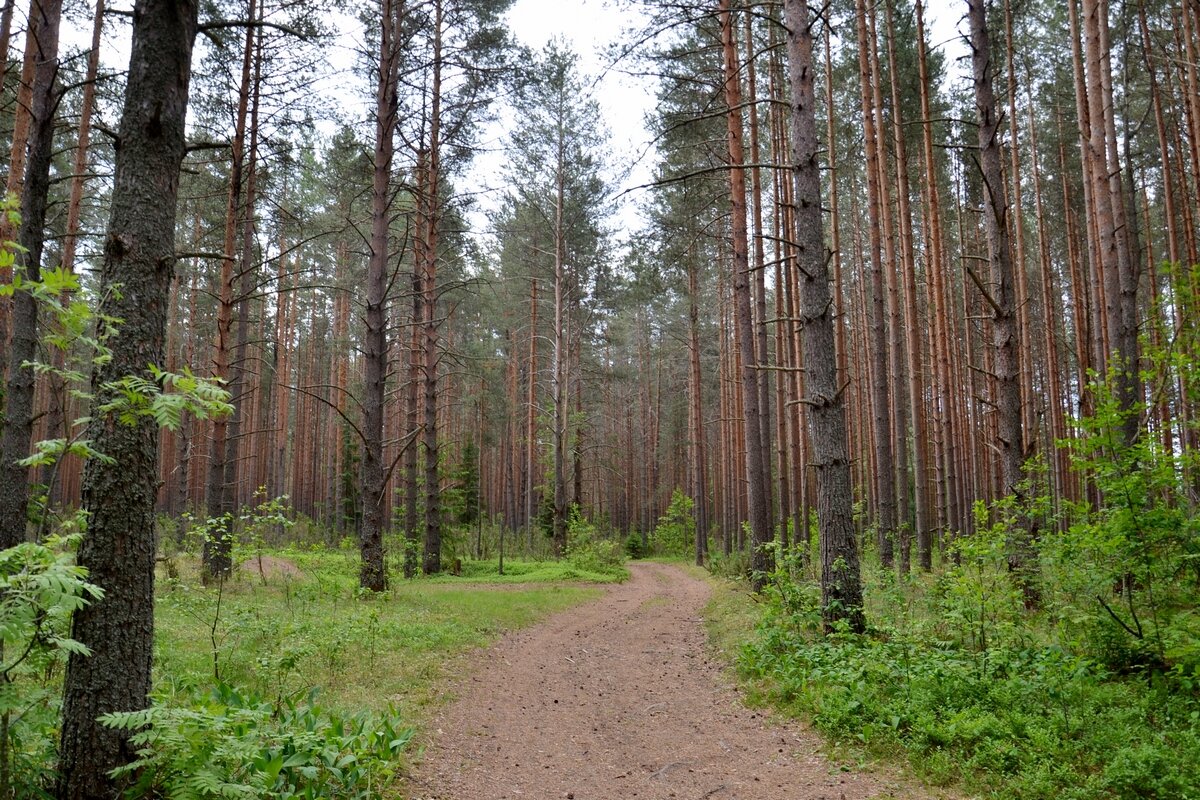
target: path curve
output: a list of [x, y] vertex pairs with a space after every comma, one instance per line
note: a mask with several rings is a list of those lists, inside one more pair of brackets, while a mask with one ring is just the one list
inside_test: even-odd
[[630, 581], [611, 588], [601, 599], [561, 613], [536, 626], [507, 636], [484, 654], [456, 700], [433, 719], [433, 738], [408, 788], [412, 800], [611, 800], [633, 798], [640, 800], [850, 800], [895, 794], [872, 776], [843, 772], [821, 755], [819, 739], [794, 725], [765, 720], [761, 713], [744, 707], [709, 655], [701, 613], [711, 591], [707, 583], [670, 564], [635, 563]]

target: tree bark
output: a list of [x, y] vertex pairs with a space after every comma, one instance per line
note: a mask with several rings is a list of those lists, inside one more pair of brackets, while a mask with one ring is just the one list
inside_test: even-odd
[[[59, 28], [62, 0], [40, 0], [35, 5], [36, 14], [30, 21], [35, 57], [30, 112], [31, 131], [28, 143], [28, 156], [20, 199], [21, 223], [17, 240], [24, 252], [16, 255], [23, 280], [34, 282], [41, 280], [40, 265], [43, 250], [51, 167], [54, 122], [59, 96], [57, 85]], [[29, 470], [18, 462], [29, 455], [33, 425], [35, 377], [33, 368], [25, 365], [36, 358], [38, 341], [38, 308], [33, 293], [19, 290], [12, 298], [12, 339], [9, 351], [9, 371], [4, 409], [5, 422], [0, 441], [0, 485], [8, 487], [0, 493], [0, 548], [12, 547], [24, 540], [26, 532]]]
[[867, 12], [864, 0], [857, 0], [856, 10], [859, 50], [859, 59], [868, 184], [868, 198], [870, 278], [869, 325], [871, 332], [871, 398], [877, 520], [877, 540], [881, 560], [885, 566], [891, 566], [896, 522], [896, 497], [889, 372], [888, 363], [888, 342], [881, 234], [879, 223], [886, 211], [882, 206], [878, 139], [883, 133], [877, 129], [874, 107], [873, 75], [868, 51], [875, 46], [867, 33]]
[[756, 591], [762, 589], [774, 565], [766, 546], [771, 540], [769, 498], [765, 482], [767, 471], [761, 428], [765, 422], [760, 415], [758, 378], [755, 357], [755, 334], [753, 318], [747, 233], [746, 189], [741, 108], [742, 99], [739, 84], [730, 0], [719, 0], [724, 58], [724, 97], [727, 108], [727, 128], [732, 217], [732, 257], [733, 290], [741, 360], [741, 381], [746, 457], [748, 518], [750, 523], [752, 583]]
[[363, 343], [364, 379], [363, 402], [363, 524], [360, 536], [360, 587], [381, 592], [387, 587], [383, 547], [385, 473], [383, 462], [383, 420], [388, 353], [387, 334], [387, 267], [389, 256], [389, 220], [391, 205], [391, 174], [398, 101], [397, 88], [400, 56], [398, 39], [400, 0], [382, 0], [380, 49], [376, 91], [375, 134], [371, 204], [371, 233], [366, 285], [365, 329]]
[[[95, 104], [95, 87], [98, 71], [105, 4], [104, 0], [97, 0], [93, 18], [91, 48], [88, 55], [69, 195], [61, 264], [63, 271], [74, 272], [77, 239], [79, 230], [83, 188], [87, 178], [91, 123]], [[66, 417], [71, 405], [63, 380], [53, 372], [49, 377], [49, 403], [46, 428], [49, 438], [69, 438]], [[46, 469], [43, 482], [47, 484], [47, 494], [53, 500], [62, 498], [58, 488], [63, 466], [61, 462]], [[61, 369], [65, 362], [65, 354], [56, 348], [52, 356], [54, 367]], [[0, 73], [0, 86], [4, 78]]]
[[428, 174], [423, 201], [426, 208], [423, 221], [426, 240], [423, 282], [424, 426], [423, 433], [425, 457], [425, 540], [424, 569], [427, 575], [441, 572], [441, 523], [437, 405], [438, 333], [436, 312], [437, 300], [436, 276], [438, 255], [442, 58], [442, 0], [434, 0], [434, 35], [432, 69], [430, 135], [427, 166]]
[[695, 529], [694, 546], [695, 563], [702, 567], [708, 554], [709, 519], [708, 515], [706, 447], [702, 397], [703, 393], [699, 330], [698, 275], [699, 267], [694, 258], [689, 258], [688, 268], [689, 336], [688, 342], [689, 358], [689, 406], [692, 458], [692, 482], [691, 491], [694, 508]]
[[180, 168], [185, 149], [185, 122], [198, 4], [184, 0], [139, 0], [134, 7], [131, 59], [119, 134], [110, 216], [100, 279], [101, 312], [124, 320], [118, 334], [107, 341], [113, 357], [93, 373], [94, 397], [89, 434], [94, 447], [114, 461], [90, 461], [85, 468], [82, 503], [91, 516], [77, 560], [106, 595], [74, 613], [71, 636], [92, 650], [90, 655], [71, 654], [65, 677], [57, 797], [66, 800], [117, 798], [117, 791], [108, 773], [136, 755], [127, 733], [103, 727], [97, 718], [104, 713], [142, 709], [148, 705], [153, 650], [154, 516], [158, 427], [152, 418], [125, 425], [98, 410], [113, 397], [104, 385], [125, 376], [144, 374], [147, 364], [162, 363], [168, 293], [175, 260], [175, 220]]
[[968, 0], [974, 89], [978, 120], [979, 166], [983, 180], [983, 194], [991, 279], [985, 298], [992, 311], [991, 322], [993, 337], [997, 427], [996, 444], [1000, 454], [1000, 481], [1002, 494], [1015, 498], [1016, 517], [1012, 523], [1009, 563], [1019, 582], [1027, 605], [1032, 606], [1038, 602], [1034, 558], [1028, 519], [1022, 507], [1025, 491], [1022, 487], [1024, 452], [1018, 349], [1021, 345], [1015, 310], [1015, 290], [999, 138], [999, 121], [992, 85], [991, 45], [986, 16], [986, 0]]
[[[243, 200], [243, 178], [245, 171], [245, 143], [250, 97], [255, 27], [246, 27], [234, 135], [231, 145], [229, 187], [227, 197], [214, 352], [213, 377], [220, 380], [228, 380], [231, 367], [231, 330], [233, 321], [235, 268], [238, 223]], [[220, 418], [213, 420], [205, 495], [206, 512], [209, 517], [226, 517], [225, 522], [213, 529], [202, 545], [202, 575], [205, 580], [220, 580], [229, 575], [232, 569], [232, 543], [231, 518], [235, 510], [231, 503], [232, 493], [227, 490], [227, 463], [230, 456], [228, 444], [230, 419]], [[248, 18], [253, 20], [256, 0], [248, 0]]]
[[800, 323], [804, 328], [804, 358], [809, 426], [812, 436], [812, 459], [817, 479], [817, 502], [821, 557], [822, 616], [827, 631], [844, 624], [857, 633], [865, 628], [857, 546], [853, 523], [850, 467], [842, 386], [838, 387], [833, 308], [821, 212], [819, 146], [816, 123], [811, 21], [805, 0], [785, 0], [784, 11], [788, 34], [789, 76], [791, 87], [792, 143], [791, 164], [796, 188], [797, 268], [800, 273]]

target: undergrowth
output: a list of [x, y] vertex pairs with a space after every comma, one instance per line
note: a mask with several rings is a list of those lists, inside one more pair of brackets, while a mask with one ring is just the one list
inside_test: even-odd
[[[1055, 504], [1035, 490], [1048, 482], [1044, 467], [1030, 463], [1020, 505], [1012, 497], [977, 509], [974, 531], [949, 545], [943, 563], [930, 573], [902, 575], [880, 568], [865, 571], [865, 609], [871, 628], [864, 634], [822, 633], [819, 590], [797, 565], [785, 563], [771, 581], [755, 638], [740, 649], [738, 668], [775, 704], [810, 718], [814, 726], [839, 742], [856, 744], [878, 754], [902, 754], [922, 776], [936, 783], [957, 783], [1000, 799], [1104, 800], [1108, 799], [1183, 800], [1200, 797], [1200, 533], [1192, 490], [1200, 470], [1200, 454], [1164, 444], [1161, 437], [1145, 434], [1128, 442], [1122, 433], [1129, 414], [1107, 388], [1112, 382], [1094, 384], [1095, 415], [1078, 421], [1078, 435], [1068, 443], [1071, 462], [1103, 501]], [[1010, 564], [1014, 543], [1034, 531], [1029, 547], [1030, 568], [1014, 572]]]
[[772, 603], [760, 625], [758, 639], [742, 648], [738, 662], [744, 676], [761, 680], [767, 700], [807, 716], [815, 727], [838, 741], [859, 743], [878, 754], [905, 753], [918, 774], [939, 785], [962, 780], [971, 790], [985, 790], [995, 798], [1154, 798], [1165, 800], [1200, 796], [1200, 718], [1199, 675], [1181, 668], [1162, 675], [1119, 676], [1093, 660], [1050, 645], [997, 645], [978, 652], [891, 627], [880, 627], [865, 635], [817, 635], [819, 621]]

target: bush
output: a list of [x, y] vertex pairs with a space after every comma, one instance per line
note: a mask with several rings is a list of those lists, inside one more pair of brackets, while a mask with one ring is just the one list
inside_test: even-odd
[[1192, 768], [1200, 757], [1200, 696], [1174, 688], [1171, 700], [1144, 682], [1118, 679], [1097, 663], [1050, 646], [1022, 649], [999, 647], [980, 652], [947, 644], [939, 646], [895, 630], [879, 631], [876, 636], [842, 634], [820, 638], [810, 631], [811, 613], [779, 616], [777, 604], [761, 625], [758, 640], [742, 649], [738, 665], [746, 676], [764, 680], [773, 701], [807, 715], [817, 728], [839, 740], [859, 742], [879, 752], [906, 751], [915, 767], [935, 783], [965, 780], [970, 789], [984, 789], [997, 798], [1180, 798], [1200, 795], [1200, 775]]
[[650, 537], [651, 550], [657, 555], [686, 556], [694, 550], [695, 523], [693, 516], [693, 500], [679, 489], [674, 490], [668, 509], [658, 521]]
[[2, 751], [7, 763], [0, 765], [0, 773], [8, 778], [10, 786], [0, 785], [0, 796], [8, 797], [12, 787], [48, 787], [52, 782], [62, 692], [57, 679], [69, 653], [89, 654], [85, 646], [69, 637], [71, 613], [103, 595], [102, 590], [86, 581], [86, 570], [74, 564], [74, 551], [82, 537], [78, 534], [65, 537], [50, 536], [44, 544], [26, 542], [0, 552], [0, 675], [0, 717], [7, 740]]
[[573, 507], [568, 524], [567, 562], [578, 570], [603, 574], [623, 571], [624, 553], [619, 542], [614, 539], [602, 537], [596, 527], [583, 517], [578, 507]]
[[630, 533], [627, 537], [624, 544], [625, 553], [627, 558], [634, 560], [642, 558], [646, 554], [641, 535], [636, 531]]
[[399, 728], [393, 715], [342, 717], [316, 706], [312, 692], [301, 702], [268, 703], [256, 695], [219, 683], [206, 699], [183, 706], [156, 705], [146, 710], [105, 715], [100, 720], [109, 727], [134, 732], [131, 741], [139, 748], [137, 761], [113, 771], [115, 777], [128, 779], [125, 798], [376, 798], [397, 774], [397, 758], [413, 736], [413, 729]]

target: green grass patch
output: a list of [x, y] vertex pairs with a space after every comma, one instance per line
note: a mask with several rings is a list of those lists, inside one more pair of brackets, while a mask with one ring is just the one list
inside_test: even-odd
[[392, 581], [392, 589], [380, 595], [363, 595], [357, 588], [357, 560], [349, 553], [280, 551], [270, 554], [298, 567], [302, 575], [271, 574], [265, 579], [244, 568], [221, 589], [199, 586], [192, 563], [182, 562], [176, 568], [180, 578], [160, 582], [156, 617], [156, 688], [166, 698], [206, 691], [215, 679], [251, 691], [271, 701], [318, 690], [321, 704], [341, 712], [380, 711], [393, 706], [405, 719], [421, 719], [426, 705], [440, 694], [444, 682], [460, 664], [458, 657], [502, 634], [598, 596], [601, 588], [552, 582], [581, 579], [573, 571], [540, 564], [506, 579], [523, 585], [493, 586], [483, 570], [470, 577]]
[[[869, 575], [869, 595], [875, 627], [865, 635], [819, 635], [818, 590], [812, 583], [778, 583], [762, 603], [720, 582], [706, 613], [710, 637], [718, 651], [735, 655], [738, 672], [752, 699], [808, 720], [836, 750], [907, 761], [915, 773], [935, 785], [955, 786], [999, 800], [1092, 800], [1136, 798], [1160, 800], [1200, 798], [1200, 677], [1188, 667], [1124, 672], [1054, 643], [1048, 636], [1019, 635], [989, 637], [987, 646], [975, 647], [945, 633], [944, 621], [929, 606], [928, 576], [897, 587], [892, 577], [877, 572]], [[942, 588], [943, 616], [947, 576], [933, 582]]]
[[538, 583], [563, 582], [612, 583], [627, 580], [630, 572], [623, 566], [582, 565], [566, 561], [540, 561], [512, 560], [505, 558], [503, 576], [498, 571], [499, 563], [496, 558], [482, 561], [462, 560], [460, 575], [443, 574], [427, 580], [433, 583]]
[[[709, 582], [713, 588], [711, 597], [704, 610], [703, 615], [709, 642], [721, 660], [732, 664], [744, 646], [753, 641], [755, 629], [762, 617], [762, 606], [743, 585], [726, 579], [710, 577]], [[702, 569], [689, 565], [688, 570], [698, 575], [706, 575]]]

